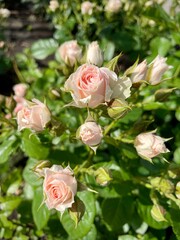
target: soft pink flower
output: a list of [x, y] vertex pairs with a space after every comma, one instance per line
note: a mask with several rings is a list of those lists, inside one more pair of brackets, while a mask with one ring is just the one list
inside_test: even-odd
[[166, 153], [169, 152], [164, 143], [166, 140], [156, 135], [151, 132], [146, 132], [148, 133], [142, 133], [140, 134], [135, 138], [134, 145], [137, 151], [138, 155], [142, 157], [143, 158], [150, 160], [154, 157], [157, 156], [162, 153]]
[[148, 69], [147, 65], [147, 61], [145, 59], [144, 61], [137, 65], [134, 69], [130, 78], [131, 78], [133, 84], [134, 83], [138, 83], [143, 80], [145, 80], [145, 78], [147, 71], [147, 67]]
[[97, 41], [92, 42], [91, 44], [89, 44], [87, 52], [87, 61], [88, 63], [96, 65], [100, 67], [101, 65], [102, 67], [103, 61], [103, 55], [101, 50]]
[[51, 115], [49, 110], [46, 106], [45, 104], [36, 99], [33, 99], [32, 102], [26, 102], [26, 105], [28, 106], [24, 106], [19, 112], [18, 110], [17, 116], [18, 130], [20, 131], [25, 128], [28, 128], [35, 131], [42, 131], [45, 127], [47, 123], [51, 120]]
[[82, 15], [86, 14], [91, 15], [93, 11], [93, 8], [94, 4], [89, 1], [86, 1], [82, 3], [81, 6], [81, 11]]
[[115, 13], [119, 12], [120, 8], [121, 8], [122, 4], [120, 0], [108, 0], [108, 1], [105, 7], [105, 11], [113, 13]]
[[26, 93], [27, 87], [27, 85], [23, 83], [21, 83], [14, 85], [13, 88], [15, 96], [20, 97], [24, 97]]
[[125, 99], [130, 96], [131, 80], [127, 78], [123, 79], [118, 77], [115, 72], [111, 71], [107, 68], [104, 67], [100, 68], [96, 66], [89, 64], [85, 64], [81, 66], [72, 74], [70, 76], [65, 83], [65, 90], [70, 91], [74, 101], [73, 105], [79, 107], [87, 107], [94, 108], [101, 104], [101, 103], [110, 102], [111, 99], [118, 98]]
[[149, 69], [147, 73], [147, 81], [152, 85], [156, 85], [160, 83], [161, 81], [161, 79], [163, 75], [163, 74], [171, 67], [167, 65], [166, 62], [167, 59], [158, 55], [149, 65]]
[[49, 209], [50, 209], [54, 208], [62, 213], [68, 208], [72, 207], [72, 205], [74, 202], [74, 197], [77, 191], [77, 182], [74, 176], [73, 177], [73, 172], [69, 166], [64, 169], [60, 166], [56, 165], [54, 165], [50, 168], [45, 168], [44, 171], [44, 178], [43, 189], [45, 197], [44, 201]]
[[85, 144], [91, 147], [96, 146], [100, 143], [103, 136], [101, 127], [95, 122], [87, 122], [80, 126], [79, 133], [80, 138], [84, 144]]
[[70, 40], [72, 41], [68, 41], [62, 44], [59, 48], [59, 53], [61, 58], [67, 65], [71, 66], [71, 67], [75, 65], [75, 63], [81, 59], [82, 54], [82, 50], [80, 46], [78, 45], [76, 40]]

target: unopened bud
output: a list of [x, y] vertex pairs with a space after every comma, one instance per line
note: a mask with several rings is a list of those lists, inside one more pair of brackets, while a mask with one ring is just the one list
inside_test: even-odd
[[124, 117], [129, 111], [131, 109], [127, 103], [126, 101], [119, 99], [115, 99], [112, 104], [108, 107], [107, 112], [108, 110], [108, 115], [112, 118], [116, 119]]
[[155, 101], [163, 102], [167, 100], [167, 99], [170, 95], [176, 88], [172, 88], [170, 89], [160, 89], [155, 92]]
[[164, 216], [166, 212], [165, 209], [160, 205], [157, 204], [153, 205], [153, 206], [151, 210], [151, 215], [157, 222], [166, 221], [166, 218], [165, 220]]
[[40, 177], [44, 177], [44, 170], [42, 169], [51, 167], [51, 162], [47, 160], [43, 160], [39, 162], [34, 166], [33, 171]]
[[87, 61], [88, 63], [96, 65], [100, 67], [101, 65], [102, 67], [103, 61], [103, 55], [101, 50], [97, 41], [95, 41], [91, 43], [88, 48], [87, 53]]
[[163, 179], [159, 177], [157, 177], [155, 178], [150, 180], [150, 185], [151, 183], [152, 187], [160, 191], [161, 193], [166, 195], [169, 194], [173, 193], [174, 187], [173, 183], [169, 180], [167, 179]]
[[101, 167], [95, 171], [96, 182], [100, 185], [102, 186], [106, 186], [112, 179], [109, 174], [109, 172], [105, 169]]

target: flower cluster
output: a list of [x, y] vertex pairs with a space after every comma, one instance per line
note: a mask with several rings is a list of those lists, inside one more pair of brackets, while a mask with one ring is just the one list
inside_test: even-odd
[[[164, 72], [169, 69], [165, 58], [158, 56], [148, 65], [146, 59], [138, 64], [136, 63], [121, 75], [114, 71], [113, 65], [115, 60], [113, 58], [110, 63], [103, 66], [104, 59], [102, 51], [97, 41], [90, 43], [84, 56], [82, 49], [75, 39], [62, 44], [58, 49], [61, 63], [65, 64], [64, 66], [68, 68], [72, 68], [72, 72], [65, 81], [63, 90], [65, 94], [70, 93], [73, 101], [65, 106], [67, 108], [69, 107], [84, 108], [88, 110], [88, 116], [84, 123], [80, 125], [76, 132], [76, 138], [80, 140], [95, 152], [102, 141], [104, 132], [102, 127], [98, 122], [98, 117], [94, 118], [92, 113], [96, 115], [99, 111], [99, 115], [103, 113], [114, 119], [123, 118], [131, 108], [128, 102], [131, 96], [132, 88], [136, 89], [142, 84], [156, 85], [160, 83]], [[49, 209], [54, 208], [62, 213], [67, 209], [71, 208], [74, 202], [74, 197], [77, 191], [77, 181], [72, 172], [69, 166], [64, 169], [58, 165], [54, 165], [48, 168], [45, 163], [38, 166], [35, 171], [39, 176], [44, 178], [43, 188], [44, 194], [44, 201]], [[22, 84], [14, 86], [15, 97], [14, 98], [18, 104], [23, 104], [17, 112], [17, 118], [18, 130], [21, 131], [26, 128], [30, 129], [34, 132], [40, 132], [44, 130], [51, 121], [50, 127], [55, 128], [55, 123], [51, 116], [51, 112], [45, 104], [36, 99], [31, 102], [24, 100], [27, 87]], [[166, 140], [154, 134], [154, 132], [144, 132], [135, 137], [134, 144], [138, 154], [142, 158], [151, 161], [155, 157], [161, 154], [169, 151], [164, 144]], [[95, 171], [94, 175], [97, 182], [104, 187], [111, 179], [108, 173], [105, 169], [101, 168]], [[82, 11], [87, 14], [91, 14], [89, 2], [84, 2]], [[108, 2], [110, 7], [112, 3]]]

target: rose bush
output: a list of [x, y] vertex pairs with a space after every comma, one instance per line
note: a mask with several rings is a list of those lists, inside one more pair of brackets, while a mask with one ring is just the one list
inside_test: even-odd
[[[0, 18], [1, 26], [5, 26], [0, 35], [0, 73], [1, 77], [0, 86], [0, 221], [0, 239], [70, 239], [74, 240], [85, 239], [91, 240], [102, 239], [142, 239], [147, 240], [168, 239], [179, 240], [180, 233], [179, 164], [180, 143], [179, 134], [180, 125], [179, 92], [179, 56], [178, 15], [175, 0], [170, 11], [164, 9], [163, 1], [124, 1], [100, 1], [94, 0], [82, 8], [83, 4], [88, 2], [64, 0], [50, 1], [28, 0], [32, 15], [25, 20], [30, 21], [30, 27], [23, 21], [21, 31], [27, 30], [29, 35], [34, 34], [34, 23], [38, 25], [39, 16], [44, 17], [46, 12], [46, 19], [51, 24], [53, 33], [49, 39], [38, 39], [29, 47], [14, 55], [12, 61], [7, 60], [11, 56], [15, 38], [12, 45], [2, 37], [3, 32], [7, 33], [9, 22], [15, 24], [16, 11], [12, 10], [12, 19]], [[13, 9], [13, 3], [3, 1], [2, 7]], [[29, 88], [23, 89], [21, 84], [26, 84]], [[16, 89], [16, 84], [22, 87]]]

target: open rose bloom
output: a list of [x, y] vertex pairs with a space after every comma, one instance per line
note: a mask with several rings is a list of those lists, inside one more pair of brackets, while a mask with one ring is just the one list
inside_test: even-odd
[[74, 197], [77, 191], [77, 182], [73, 174], [73, 172], [69, 166], [63, 169], [60, 165], [54, 165], [50, 168], [45, 168], [44, 171], [44, 178], [43, 189], [45, 197], [44, 201], [49, 209], [53, 209], [53, 208], [61, 212], [62, 213], [66, 210], [64, 209], [70, 208], [74, 202]]
[[72, 74], [70, 76], [65, 83], [65, 90], [71, 92], [72, 97], [74, 101], [71, 105], [78, 107], [87, 107], [94, 108], [98, 106], [103, 103], [110, 102], [112, 99], [119, 98], [124, 100], [130, 96], [130, 88], [132, 84], [130, 78], [119, 78], [116, 73], [112, 71], [107, 68], [103, 67], [100, 68], [94, 65], [89, 64], [85, 64], [81, 66]]
[[30, 129], [38, 132], [43, 130], [48, 122], [50, 122], [51, 118], [51, 115], [49, 110], [45, 104], [36, 99], [33, 99], [32, 102], [26, 102], [26, 106], [24, 106], [19, 112], [18, 110], [17, 116], [18, 130], [20, 131], [25, 128], [29, 128]]
[[148, 133], [142, 133], [140, 134], [135, 138], [134, 145], [137, 151], [138, 155], [145, 159], [150, 160], [150, 162], [152, 158], [157, 156], [162, 153], [166, 153], [169, 152], [164, 143], [166, 140], [156, 135], [151, 132], [146, 132]]

